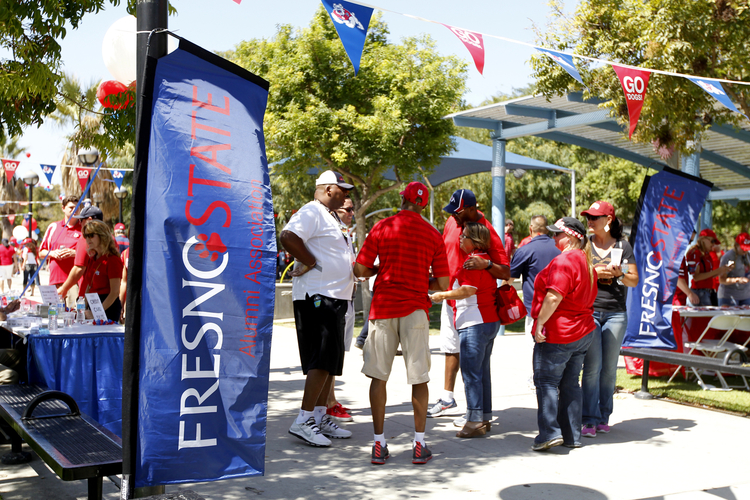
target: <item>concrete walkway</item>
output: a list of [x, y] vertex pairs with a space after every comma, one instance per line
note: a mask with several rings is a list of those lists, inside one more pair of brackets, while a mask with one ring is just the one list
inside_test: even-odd
[[[669, 500], [750, 499], [750, 479], [745, 441], [750, 433], [750, 419], [658, 400], [641, 401], [628, 394], [616, 394], [611, 433], [584, 440], [584, 448], [572, 450], [560, 446], [544, 453], [530, 450], [536, 431], [536, 398], [528, 385], [531, 339], [519, 334], [497, 338], [492, 360], [494, 381], [493, 400], [494, 416], [492, 432], [481, 439], [456, 439], [452, 419], [464, 412], [461, 406], [453, 416], [429, 419], [426, 438], [435, 458], [424, 466], [411, 465], [411, 440], [413, 436], [410, 395], [401, 358], [396, 359], [390, 383], [385, 431], [392, 457], [383, 467], [369, 464], [372, 430], [368, 406], [369, 380], [361, 374], [361, 351], [354, 349], [347, 356], [343, 375], [336, 383], [337, 396], [343, 404], [353, 409], [354, 422], [343, 425], [355, 434], [350, 440], [335, 440], [331, 448], [311, 448], [286, 432], [298, 412], [304, 380], [300, 370], [294, 329], [277, 325], [274, 330], [271, 366], [265, 476], [183, 485], [208, 499], [389, 498], [542, 500], [664, 499]], [[0, 494], [4, 500], [86, 498], [86, 482], [63, 483], [37, 458], [27, 466], [0, 466]], [[430, 402], [436, 400], [442, 388], [444, 363], [437, 349], [438, 339], [432, 336], [433, 358]], [[119, 498], [116, 479], [105, 482], [105, 499]], [[465, 403], [461, 381], [456, 388], [459, 402]], [[166, 492], [176, 492], [178, 487], [169, 485]], [[0, 453], [10, 448], [4, 444]]]

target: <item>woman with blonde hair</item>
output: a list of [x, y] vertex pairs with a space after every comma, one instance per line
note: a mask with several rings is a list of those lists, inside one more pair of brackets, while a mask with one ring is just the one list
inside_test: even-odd
[[[451, 278], [450, 290], [445, 292], [437, 292], [431, 295], [432, 301], [436, 303], [445, 300], [455, 300], [453, 306], [455, 327], [459, 335], [460, 355], [460, 367], [464, 383], [467, 403], [466, 423], [456, 436], [460, 438], [471, 438], [484, 435], [490, 429], [492, 414], [492, 402], [490, 360], [495, 337], [500, 325], [495, 298], [497, 285], [495, 278], [485, 269], [467, 269], [463, 267]], [[475, 256], [486, 260], [490, 260], [486, 252], [490, 245], [490, 231], [485, 225], [467, 221], [460, 236], [460, 248], [468, 255], [467, 260]]]
[[538, 274], [535, 281], [531, 315], [535, 321], [533, 330], [535, 341], [533, 360], [534, 376], [538, 405], [537, 416], [539, 431], [532, 447], [533, 451], [542, 451], [561, 444], [571, 448], [581, 447], [582, 392], [579, 383], [579, 377], [586, 352], [592, 340], [595, 327], [593, 316], [593, 304], [597, 294], [597, 274], [593, 265], [591, 251], [583, 224], [575, 218], [564, 217], [548, 228], [555, 236], [556, 244], [565, 246], [563, 252]]
[[[97, 293], [109, 320], [119, 321], [121, 310], [119, 295], [123, 265], [119, 255], [118, 247], [107, 224], [97, 220], [89, 220], [82, 231], [87, 247], [87, 256], [84, 264], [85, 268], [79, 292], [79, 297], [85, 297], [85, 293]], [[86, 310], [86, 316], [88, 320], [92, 318], [91, 310]]]

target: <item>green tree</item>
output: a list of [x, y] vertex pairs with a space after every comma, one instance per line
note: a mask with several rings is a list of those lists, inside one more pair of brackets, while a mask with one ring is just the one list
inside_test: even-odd
[[[698, 0], [687, 2], [675, 0], [583, 0], [572, 17], [564, 15], [560, 0], [553, 0], [555, 13], [546, 33], [538, 32], [538, 43], [542, 46], [635, 66], [706, 77], [747, 81], [750, 74], [750, 5], [747, 0]], [[738, 124], [741, 117], [716, 103], [706, 92], [685, 78], [652, 74], [640, 119], [633, 140], [673, 148], [684, 153], [691, 153], [697, 138], [714, 123]], [[588, 88], [584, 93], [609, 101], [603, 104], [624, 125], [628, 120], [627, 107], [620, 83], [611, 67], [577, 59], [577, 65]], [[584, 90], [561, 67], [544, 55], [534, 55], [531, 60], [539, 92], [547, 96], [563, 93], [572, 89]], [[745, 113], [750, 115], [750, 85], [723, 84], [727, 92]]]
[[[279, 212], [295, 209], [311, 199], [310, 192], [297, 190], [300, 184], [291, 177], [307, 178], [309, 171], [332, 169], [340, 172], [356, 187], [352, 194], [356, 218], [359, 222], [380, 197], [399, 188], [402, 183], [386, 181], [382, 175], [391, 167], [399, 180], [409, 180], [433, 169], [439, 162], [439, 158], [452, 150], [453, 123], [441, 117], [455, 110], [465, 90], [466, 64], [455, 57], [439, 56], [430, 37], [406, 38], [399, 44], [389, 43], [387, 27], [376, 14], [371, 21], [359, 72], [356, 76], [328, 15], [321, 5], [307, 29], [295, 30], [289, 26], [280, 26], [273, 39], [245, 41], [224, 56], [270, 81], [271, 87], [265, 121], [267, 153], [276, 180], [275, 204]], [[358, 240], [363, 241], [366, 229], [362, 223], [357, 228]]]

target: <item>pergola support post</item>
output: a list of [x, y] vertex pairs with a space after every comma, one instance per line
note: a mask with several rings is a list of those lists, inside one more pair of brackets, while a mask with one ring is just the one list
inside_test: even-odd
[[[501, 237], [502, 241], [505, 242], [505, 203], [506, 173], [506, 141], [492, 136], [493, 155], [492, 160], [492, 200], [491, 221], [494, 228]], [[501, 326], [497, 335], [504, 335], [505, 331], [505, 327]]]

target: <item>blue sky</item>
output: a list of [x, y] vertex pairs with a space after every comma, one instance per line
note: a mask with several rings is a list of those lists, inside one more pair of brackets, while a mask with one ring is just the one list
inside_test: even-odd
[[[273, 1], [245, 0], [238, 6], [233, 0], [172, 0], [179, 14], [169, 18], [169, 28], [181, 36], [209, 50], [229, 50], [242, 40], [273, 37], [278, 25], [287, 24], [297, 27], [306, 27], [320, 2], [316, 0], [277, 0]], [[532, 83], [529, 59], [534, 50], [529, 47], [485, 37], [485, 58], [484, 77], [477, 72], [466, 49], [456, 36], [443, 26], [383, 11], [383, 19], [389, 25], [392, 41], [398, 41], [404, 37], [427, 33], [436, 40], [438, 49], [443, 55], [454, 54], [470, 62], [465, 100], [474, 105], [499, 92], [508, 93], [512, 90]], [[545, 0], [506, 1], [466, 0], [457, 2], [417, 0], [406, 1], [388, 0], [368, 0], [371, 5], [471, 30], [531, 43], [535, 42], [533, 23], [542, 28], [546, 25], [549, 9]], [[77, 30], [69, 29], [67, 37], [62, 41], [64, 70], [74, 75], [85, 84], [96, 81], [113, 79], [106, 68], [102, 56], [102, 41], [107, 30], [114, 22], [127, 14], [123, 5], [109, 8], [101, 13], [85, 17]], [[27, 128], [20, 142], [32, 156], [24, 158], [19, 172], [32, 167], [44, 178], [38, 163], [59, 163], [65, 144], [66, 130], [57, 127], [49, 120], [40, 128]], [[52, 181], [59, 183], [59, 172]]]

